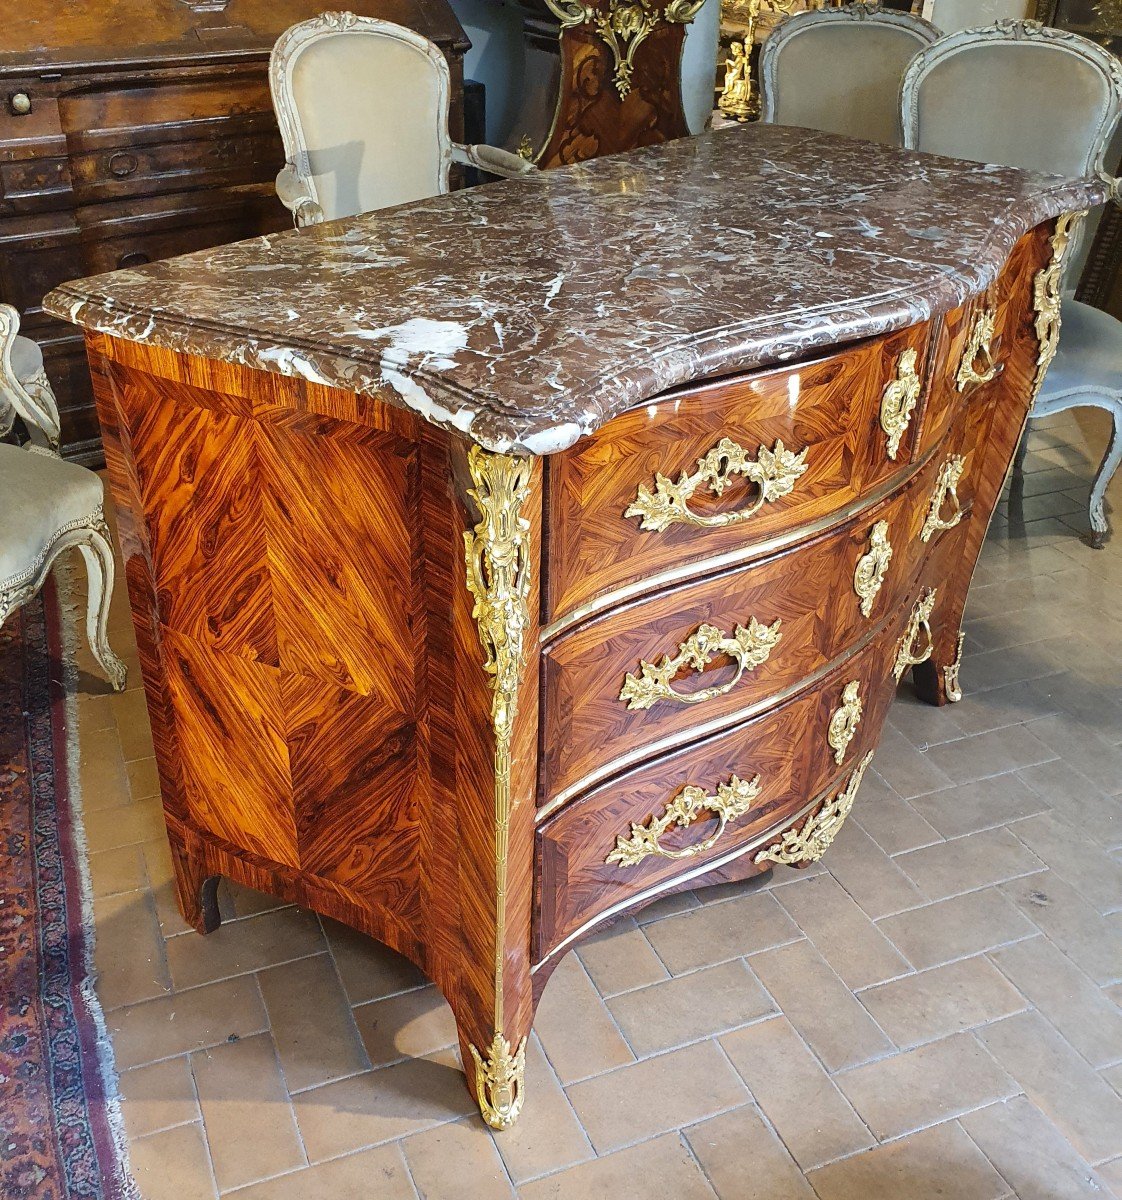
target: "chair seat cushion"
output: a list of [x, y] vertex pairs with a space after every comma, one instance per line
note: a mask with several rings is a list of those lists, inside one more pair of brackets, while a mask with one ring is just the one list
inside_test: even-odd
[[1122, 392], [1122, 322], [1109, 314], [1086, 304], [1070, 299], [1062, 301], [1061, 316], [1061, 335], [1057, 354], [1046, 376], [1040, 396], [1041, 404], [1050, 398], [1082, 390]]
[[16, 378], [22, 382], [30, 379], [42, 369], [43, 365], [42, 351], [37, 343], [30, 339], [17, 335], [12, 346], [11, 355], [11, 363]]
[[103, 501], [103, 487], [100, 478], [93, 471], [50, 455], [0, 443], [0, 588], [34, 568], [39, 557], [62, 528], [73, 522], [81, 522], [98, 510]]

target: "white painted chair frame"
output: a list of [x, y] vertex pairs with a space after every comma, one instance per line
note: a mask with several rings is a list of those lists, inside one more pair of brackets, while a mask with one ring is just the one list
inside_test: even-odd
[[37, 441], [41, 439], [51, 448], [57, 450], [60, 442], [60, 419], [56, 401], [39, 355], [35, 355], [39, 365], [37, 369], [25, 375], [18, 375], [12, 359], [19, 343], [29, 344], [18, 333], [20, 324], [18, 311], [10, 305], [0, 303], [0, 440], [9, 434], [17, 417], [21, 418], [32, 437]]
[[[919, 148], [921, 140], [919, 101], [921, 88], [930, 71], [956, 54], [967, 53], [974, 47], [1004, 43], [1031, 43], [1048, 46], [1057, 53], [1069, 53], [1102, 74], [1107, 94], [1093, 134], [1088, 140], [1083, 166], [1086, 174], [1095, 174], [1109, 187], [1112, 201], [1120, 202], [1120, 181], [1104, 171], [1104, 155], [1122, 116], [1122, 63], [1102, 47], [1071, 32], [1042, 25], [1036, 21], [1011, 20], [980, 28], [962, 30], [944, 37], [916, 56], [905, 75], [900, 98], [906, 147]], [[1111, 414], [1112, 435], [1092, 485], [1089, 504], [1092, 546], [1102, 547], [1109, 529], [1105, 514], [1105, 492], [1115, 472], [1122, 463], [1122, 373], [1114, 389], [1091, 383], [1050, 391], [1046, 377], [1030, 416], [1038, 419], [1078, 407], [1099, 407]], [[1023, 438], [1016, 462], [1018, 471], [1024, 459], [1025, 442]], [[1069, 261], [1074, 257], [1078, 239], [1072, 239], [1067, 252]], [[1116, 322], [1118, 347], [1122, 354], [1122, 323]], [[1077, 302], [1065, 300], [1063, 307], [1068, 309]], [[1059, 354], [1063, 354], [1064, 342], [1061, 334]], [[1020, 493], [1014, 485], [1013, 497]]]
[[438, 166], [433, 178], [431, 195], [445, 194], [449, 189], [449, 171], [453, 162], [476, 167], [497, 176], [512, 178], [537, 171], [531, 162], [500, 148], [486, 145], [465, 145], [452, 141], [448, 127], [450, 73], [445, 57], [433, 42], [412, 30], [388, 21], [347, 12], [327, 12], [288, 28], [275, 43], [270, 60], [270, 87], [287, 160], [276, 179], [276, 191], [281, 201], [292, 213], [298, 228], [355, 213], [345, 212], [325, 213], [311, 167], [308, 146], [292, 84], [294, 68], [301, 55], [317, 42], [343, 34], [362, 34], [405, 43], [420, 52], [432, 67], [439, 91], [438, 108], [443, 115], [438, 121]]

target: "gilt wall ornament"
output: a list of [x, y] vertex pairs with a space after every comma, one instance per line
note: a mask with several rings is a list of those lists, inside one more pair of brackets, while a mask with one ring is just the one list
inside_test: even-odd
[[[627, 674], [619, 698], [632, 711], [648, 709], [661, 700], [687, 705], [696, 705], [726, 694], [736, 687], [743, 675], [764, 663], [781, 638], [781, 621], [777, 619], [770, 627], [752, 617], [747, 627], [738, 624], [731, 637], [713, 625], [703, 624], [692, 635], [679, 645], [677, 655], [664, 657], [657, 664], [640, 660], [640, 675]], [[731, 657], [737, 668], [734, 677], [725, 684], [689, 692], [676, 692], [672, 685], [674, 678], [687, 667], [700, 674], [717, 656]]]
[[545, 0], [548, 6], [564, 28], [588, 24], [593, 27], [613, 54], [613, 83], [621, 101], [631, 92], [635, 53], [652, 31], [662, 24], [687, 24], [692, 22], [706, 0], [671, 0], [660, 7], [656, 0], [611, 0], [606, 11], [577, 0]]

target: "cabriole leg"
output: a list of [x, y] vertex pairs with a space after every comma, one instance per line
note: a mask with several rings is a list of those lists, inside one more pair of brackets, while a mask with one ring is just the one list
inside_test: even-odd
[[107, 529], [103, 526], [90, 528], [86, 533], [85, 539], [79, 546], [86, 564], [88, 595], [86, 625], [88, 638], [92, 653], [116, 691], [124, 690], [127, 680], [127, 668], [111, 648], [108, 641], [108, 620], [115, 575], [114, 556]]

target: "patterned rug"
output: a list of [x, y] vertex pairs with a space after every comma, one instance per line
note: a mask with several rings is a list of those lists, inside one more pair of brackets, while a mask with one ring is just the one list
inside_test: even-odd
[[67, 739], [68, 711], [55, 589], [49, 584], [42, 597], [13, 614], [0, 630], [0, 1198], [11, 1200], [130, 1200], [137, 1195], [126, 1166], [110, 1053], [91, 976], [92, 948], [88, 876], [75, 769]]

